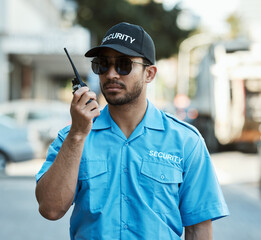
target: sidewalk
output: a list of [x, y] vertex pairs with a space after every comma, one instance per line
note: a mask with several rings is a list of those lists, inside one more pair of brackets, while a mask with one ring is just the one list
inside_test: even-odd
[[29, 177], [34, 177], [35, 175], [40, 169], [42, 165], [45, 160], [43, 159], [35, 159], [33, 160], [15, 163], [8, 163], [5, 171], [6, 175], [11, 176], [19, 176], [24, 177], [22, 176]]
[[255, 183], [259, 181], [261, 170], [261, 157], [257, 154], [246, 154], [238, 152], [224, 152], [222, 153], [212, 154], [211, 157], [216, 170], [216, 172], [220, 182], [222, 185], [238, 183]]
[[261, 175], [261, 156], [257, 154], [246, 154], [238, 152], [225, 152], [223, 153], [211, 154], [212, 159], [219, 181], [221, 185], [231, 185], [238, 191], [243, 193], [241, 194], [246, 194], [250, 197], [256, 200], [261, 200], [261, 193], [259, 187], [259, 182]]

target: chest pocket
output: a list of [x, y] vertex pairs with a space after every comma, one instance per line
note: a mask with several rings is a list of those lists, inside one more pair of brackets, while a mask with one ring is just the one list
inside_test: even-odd
[[81, 162], [79, 170], [79, 174], [78, 178], [79, 184], [79, 190], [77, 194], [76, 202], [75, 203], [75, 207], [79, 207], [82, 210], [86, 210], [92, 212], [96, 212], [103, 208], [106, 202], [108, 194], [108, 175], [107, 160], [86, 160]]
[[141, 168], [140, 180], [139, 181], [142, 194], [144, 199], [151, 208], [155, 211], [161, 213], [167, 213], [172, 211], [175, 204], [175, 209], [179, 204], [179, 196], [178, 192], [180, 183], [182, 183], [183, 179], [182, 170], [173, 165], [167, 164], [161, 162], [149, 161], [143, 160]]

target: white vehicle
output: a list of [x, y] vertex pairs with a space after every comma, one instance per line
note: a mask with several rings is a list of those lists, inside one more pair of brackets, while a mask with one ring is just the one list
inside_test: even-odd
[[248, 42], [242, 42], [235, 41], [231, 42], [217, 42], [210, 44], [193, 48], [189, 53], [191, 58], [194, 51], [205, 53], [201, 60], [196, 64], [191, 61], [188, 62], [187, 70], [191, 73], [191, 69], [198, 69], [192, 74], [188, 75], [187, 79], [178, 78], [179, 84], [187, 83], [186, 87], [180, 88], [182, 94], [188, 95], [191, 85], [191, 80], [194, 80], [196, 88], [195, 94], [192, 94], [188, 108], [197, 111], [197, 117], [190, 122], [197, 127], [204, 137], [210, 151], [213, 152], [218, 150], [221, 145], [225, 146], [231, 144], [238, 145], [241, 143], [248, 144], [248, 146], [254, 146], [260, 140], [261, 108], [261, 45]]
[[0, 172], [5, 169], [6, 163], [11, 162], [17, 162], [29, 160], [33, 159], [35, 156], [35, 152], [36, 150], [33, 145], [34, 145], [36, 140], [27, 128], [23, 127], [19, 127], [14, 120], [6, 116], [0, 115], [0, 168]]
[[47, 146], [55, 139], [59, 130], [71, 123], [70, 109], [70, 105], [62, 102], [57, 101], [43, 100], [17, 100], [13, 101], [7, 102], [0, 105], [0, 114], [10, 117], [15, 120], [18, 125], [22, 127], [26, 127], [31, 130], [38, 133], [39, 138], [43, 146], [42, 147], [43, 150], [37, 155], [40, 157], [44, 157], [46, 150]]

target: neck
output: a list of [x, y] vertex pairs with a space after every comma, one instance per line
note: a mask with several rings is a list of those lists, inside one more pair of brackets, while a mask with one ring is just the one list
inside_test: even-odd
[[140, 101], [122, 105], [118, 105], [116, 106], [108, 104], [109, 111], [112, 118], [120, 128], [126, 137], [128, 138], [142, 120], [146, 112], [147, 106], [147, 102], [146, 98], [145, 98]]

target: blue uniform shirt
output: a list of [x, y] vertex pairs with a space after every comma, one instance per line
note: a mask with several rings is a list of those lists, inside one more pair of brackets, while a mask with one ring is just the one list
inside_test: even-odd
[[[74, 209], [71, 217], [70, 230], [71, 239], [110, 240], [132, 240], [136, 239], [171, 240], [180, 239], [184, 226], [193, 225], [209, 219], [215, 220], [229, 214], [204, 141], [196, 129], [157, 109], [149, 102], [145, 116], [127, 140], [125, 136], [111, 117], [107, 105], [94, 121], [92, 130], [86, 139], [79, 170], [78, 184], [74, 202]], [[53, 162], [61, 146], [69, 131], [69, 126], [59, 132], [57, 139], [53, 142], [49, 149], [47, 158], [41, 170], [36, 176], [37, 180], [46, 172]]]

